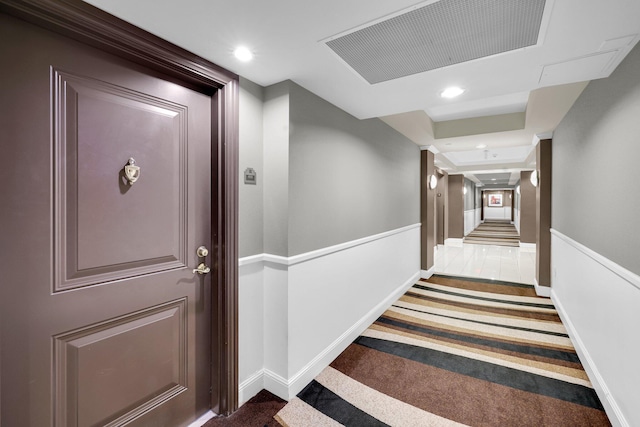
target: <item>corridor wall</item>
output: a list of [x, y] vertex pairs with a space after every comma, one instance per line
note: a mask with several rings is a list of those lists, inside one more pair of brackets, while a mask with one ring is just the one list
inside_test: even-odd
[[[240, 289], [240, 361], [239, 374], [241, 403], [264, 388], [285, 399], [293, 397], [420, 276], [420, 223], [419, 206], [420, 150], [415, 144], [378, 119], [359, 120], [290, 81], [263, 88], [241, 79], [241, 144], [240, 168], [253, 167], [262, 172], [262, 188], [241, 184], [239, 285]], [[254, 151], [262, 149], [262, 165]], [[262, 204], [262, 208], [249, 213], [244, 211]]]
[[637, 45], [609, 78], [591, 81], [555, 131], [553, 139], [552, 230], [552, 261], [551, 294], [567, 326], [589, 375], [614, 425], [631, 426], [640, 425], [640, 408], [637, 404], [640, 372], [637, 368], [637, 360], [640, 353], [640, 335], [637, 330], [640, 320], [640, 264], [637, 257], [640, 251], [640, 195], [634, 190], [640, 179], [638, 135], [640, 131], [640, 49]]

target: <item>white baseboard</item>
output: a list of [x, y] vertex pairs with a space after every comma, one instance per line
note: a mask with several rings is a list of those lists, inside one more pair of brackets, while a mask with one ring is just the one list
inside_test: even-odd
[[204, 425], [207, 422], [216, 416], [216, 414], [212, 411], [210, 410], [204, 414], [196, 420], [191, 423], [188, 427], [200, 427]]
[[582, 364], [589, 378], [593, 385], [597, 395], [598, 395], [613, 426], [630, 427], [618, 405], [613, 397], [602, 376], [589, 353], [575, 327], [566, 312], [562, 303], [557, 296], [555, 292], [551, 291], [551, 298], [562, 321], [566, 328]]
[[445, 246], [463, 247], [463, 239], [461, 238], [449, 238], [445, 240]]
[[536, 294], [541, 297], [547, 297], [547, 298], [551, 296], [551, 288], [546, 286], [540, 286], [538, 283], [536, 278], [534, 278], [534, 286]]
[[519, 242], [519, 246], [521, 251], [524, 252], [535, 252], [536, 250], [536, 244], [534, 243], [529, 243]]
[[426, 279], [430, 278], [434, 273], [435, 275], [435, 266], [433, 266], [428, 270], [421, 270], [420, 274], [420, 278]]
[[[289, 400], [294, 397], [338, 356], [365, 330], [381, 315], [420, 278], [420, 273], [418, 272], [413, 275], [386, 298], [371, 310], [363, 317], [297, 373], [287, 381], [288, 392], [286, 397], [275, 394], [287, 400]], [[286, 384], [272, 384], [279, 388]], [[267, 376], [265, 376], [265, 388], [267, 384]]]
[[266, 368], [263, 373], [264, 388], [270, 392], [283, 399], [288, 401], [290, 400], [289, 393], [289, 383], [286, 379], [271, 371]]
[[239, 386], [239, 391], [238, 400], [239, 406], [241, 406], [261, 391], [264, 387], [264, 369], [256, 372], [243, 382]]

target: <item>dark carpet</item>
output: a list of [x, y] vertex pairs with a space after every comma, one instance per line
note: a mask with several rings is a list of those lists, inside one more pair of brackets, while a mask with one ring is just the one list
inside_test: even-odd
[[231, 415], [227, 417], [216, 417], [206, 423], [203, 427], [275, 427], [280, 425], [274, 418], [274, 415], [285, 406], [287, 402], [265, 390], [263, 390], [252, 398]]

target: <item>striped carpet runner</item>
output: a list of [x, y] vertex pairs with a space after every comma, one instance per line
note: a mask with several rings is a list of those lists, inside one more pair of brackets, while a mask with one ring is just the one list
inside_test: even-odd
[[505, 282], [435, 276], [415, 284], [329, 366], [274, 417], [283, 426], [479, 426], [610, 426], [609, 421], [551, 301], [536, 296], [532, 286]]
[[492, 245], [509, 246], [515, 247], [519, 246], [520, 237], [518, 232], [514, 225], [509, 222], [511, 221], [487, 220], [481, 224], [463, 239], [463, 243]]

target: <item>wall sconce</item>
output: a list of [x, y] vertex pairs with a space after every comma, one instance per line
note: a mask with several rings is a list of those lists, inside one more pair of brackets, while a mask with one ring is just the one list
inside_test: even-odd
[[429, 176], [428, 180], [429, 188], [433, 190], [434, 189], [437, 187], [437, 181], [438, 183], [437, 177], [433, 174]]
[[467, 187], [465, 187], [467, 186], [463, 187], [463, 194], [466, 195], [468, 191]]
[[533, 170], [531, 174], [530, 179], [531, 184], [535, 187], [537, 187], [539, 182], [539, 173], [537, 170]]
[[516, 188], [516, 192], [519, 196], [520, 192], [520, 186], [519, 184]]

